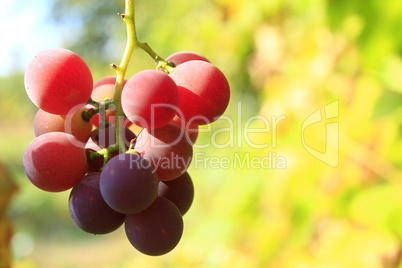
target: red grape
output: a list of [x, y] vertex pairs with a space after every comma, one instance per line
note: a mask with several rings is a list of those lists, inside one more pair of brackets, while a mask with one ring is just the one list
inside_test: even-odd
[[205, 58], [205, 57], [198, 53], [189, 51], [182, 51], [173, 54], [166, 58], [166, 61], [171, 61], [177, 66], [185, 62], [195, 60], [199, 60], [207, 62], [209, 62], [209, 60]]
[[187, 123], [182, 120], [176, 115], [170, 123], [171, 123], [179, 127], [183, 130], [184, 130], [187, 135], [189, 139], [189, 143], [192, 145], [195, 143], [198, 137], [198, 125], [194, 124], [189, 124], [187, 121]]
[[[116, 81], [116, 76], [107, 76], [102, 78], [96, 82], [94, 83], [93, 88], [94, 90], [100, 86], [108, 84], [113, 85], [115, 85]], [[123, 88], [127, 81], [125, 78], [123, 82]]]
[[148, 159], [155, 170], [159, 180], [163, 181], [175, 179], [185, 172], [190, 164], [192, 159], [193, 149], [191, 145], [188, 141], [188, 137], [183, 130], [175, 125], [169, 123], [163, 127], [155, 129], [145, 129], [141, 131], [137, 138], [134, 148], [137, 151], [147, 159]]
[[157, 256], [165, 254], [174, 249], [180, 240], [184, 229], [183, 219], [180, 212], [174, 204], [167, 199], [161, 197], [157, 197], [150, 207], [139, 213], [127, 215], [125, 221], [125, 230], [127, 237], [132, 245], [139, 251], [145, 254], [153, 256]]
[[115, 109], [112, 109], [110, 108], [106, 110], [102, 109], [99, 112], [99, 113], [94, 114], [91, 119], [92, 119], [93, 125], [98, 128], [100, 126], [101, 118], [100, 114], [104, 112], [105, 120], [108, 121], [104, 123], [116, 124], [115, 117]]
[[36, 55], [34, 59], [29, 63], [26, 70], [24, 79], [25, 83], [25, 87], [29, 97], [34, 104], [41, 109], [50, 113], [63, 115], [68, 114], [70, 110], [77, 105], [84, 105], [89, 99], [91, 95], [93, 84], [92, 74], [86, 63], [76, 54], [68, 50], [59, 48], [45, 50]]
[[149, 162], [139, 155], [127, 153], [128, 154], [121, 154], [109, 160], [102, 170], [100, 178], [100, 191], [106, 203], [113, 209], [124, 214], [136, 213], [145, 209], [150, 206], [157, 196], [158, 186], [158, 180]]
[[[116, 76], [109, 76], [101, 79], [94, 83], [93, 90], [91, 96], [92, 100], [101, 103], [108, 99], [111, 100], [113, 99], [114, 95], [116, 80]], [[126, 83], [127, 81], [125, 78], [123, 82], [123, 88]]]
[[163, 72], [154, 70], [144, 70], [131, 77], [127, 82], [122, 92], [122, 107], [125, 114], [130, 121], [141, 127], [148, 128], [158, 128], [163, 126], [173, 119], [179, 104], [179, 93], [176, 85], [169, 75]]
[[194, 186], [190, 176], [187, 171], [184, 174], [177, 178], [173, 180], [169, 181], [161, 181], [159, 184], [158, 196], [164, 197], [169, 200], [178, 208], [182, 215], [183, 215], [188, 211], [192, 204], [194, 197]]
[[65, 132], [71, 134], [76, 137], [79, 141], [84, 142], [88, 139], [90, 134], [92, 130], [92, 122], [86, 122], [82, 117], [82, 113], [86, 108], [82, 108], [77, 111], [67, 115], [58, 115], [49, 113], [39, 109], [36, 114], [34, 120], [34, 132], [36, 136], [42, 135], [42, 134], [50, 132]]
[[70, 216], [75, 224], [84, 231], [94, 234], [104, 234], [112, 232], [121, 226], [125, 219], [125, 214], [118, 213], [109, 207], [102, 198], [99, 187], [99, 183], [100, 173], [90, 173], [80, 180], [73, 188], [70, 194], [68, 204]]
[[113, 84], [103, 84], [93, 89], [91, 96], [92, 100], [93, 100], [100, 103], [104, 102], [106, 100], [112, 100], [114, 95], [115, 87], [115, 85]]
[[[101, 116], [100, 118], [100, 113], [104, 113], [105, 118], [107, 122], [105, 123], [109, 123], [115, 125], [116, 123], [116, 115], [115, 110], [114, 108], [110, 108], [105, 111], [106, 110], [102, 110], [92, 116], [91, 121], [92, 122], [94, 126], [98, 128], [100, 126]], [[123, 117], [122, 124], [123, 126], [128, 128], [129, 127], [132, 125], [132, 122], [130, 121], [125, 117]]]
[[230, 88], [227, 80], [223, 73], [216, 67], [208, 62], [195, 60], [186, 62], [176, 67], [171, 76], [178, 86], [180, 95], [180, 113], [178, 113], [179, 117], [187, 122], [191, 122], [193, 124], [202, 125], [211, 123], [218, 119], [224, 112], [228, 105], [230, 97]]
[[60, 192], [71, 188], [85, 175], [87, 168], [87, 161], [85, 149], [82, 143], [70, 134], [59, 132], [50, 132], [39, 136], [32, 141], [28, 146], [23, 157], [23, 166], [26, 174], [30, 181], [37, 187], [43, 190], [51, 192]]

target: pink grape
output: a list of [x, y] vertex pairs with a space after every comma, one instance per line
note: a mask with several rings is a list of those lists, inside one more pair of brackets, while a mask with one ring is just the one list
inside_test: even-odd
[[103, 84], [105, 85], [101, 85], [93, 89], [91, 96], [92, 100], [93, 100], [100, 103], [104, 102], [106, 100], [112, 100], [113, 98], [114, 93], [115, 89], [115, 86], [111, 84]]
[[209, 62], [209, 60], [200, 54], [195, 52], [187, 51], [182, 51], [173, 54], [166, 58], [166, 61], [170, 61], [172, 62], [177, 66], [185, 62], [195, 60], [199, 60], [207, 62]]
[[179, 93], [176, 85], [169, 75], [163, 72], [154, 70], [144, 70], [131, 77], [127, 82], [122, 92], [122, 107], [124, 112], [128, 119], [137, 125], [144, 128], [158, 128], [164, 126], [172, 120], [176, 113], [176, 110], [179, 104]]
[[116, 119], [115, 113], [115, 109], [112, 109], [108, 108], [110, 109], [100, 111], [100, 112], [93, 115], [91, 119], [92, 122], [94, 126], [98, 128], [100, 126], [101, 118], [100, 113], [104, 113], [105, 119], [107, 121], [106, 123], [114, 124], [116, 123], [115, 119]]
[[[105, 123], [111, 123], [109, 124], [115, 125], [116, 123], [116, 116], [115, 109], [110, 108], [105, 111], [101, 111], [98, 113], [93, 115], [91, 119], [91, 123], [92, 122], [94, 126], [98, 128], [100, 126], [101, 118], [100, 113], [104, 113], [105, 119], [107, 122]], [[130, 127], [133, 123], [130, 121], [125, 117], [123, 117], [121, 124], [125, 127]]]
[[228, 105], [230, 97], [230, 89], [228, 81], [222, 72], [216, 67], [208, 62], [195, 60], [186, 62], [176, 67], [171, 76], [179, 88], [180, 98], [180, 111], [178, 114], [180, 118], [192, 124], [203, 125], [211, 123], [217, 120], [224, 112]]
[[23, 157], [23, 166], [28, 179], [37, 187], [45, 191], [54, 192], [64, 191], [71, 188], [85, 175], [87, 168], [87, 161], [85, 149], [82, 143], [70, 134], [59, 132], [50, 132], [39, 136], [32, 141], [28, 146]]
[[169, 122], [179, 127], [183, 130], [184, 130], [187, 135], [189, 139], [189, 142], [193, 145], [196, 141], [197, 140], [199, 131], [198, 130], [198, 125], [194, 124], [190, 124], [185, 122], [182, 120], [177, 115], [171, 120], [173, 121]]
[[169, 123], [163, 127], [155, 129], [143, 129], [137, 137], [134, 149], [142, 155], [149, 161], [154, 168], [159, 180], [166, 181], [174, 179], [178, 177], [186, 171], [192, 160], [193, 148], [188, 141], [188, 137], [183, 130], [175, 125]]
[[78, 105], [84, 106], [89, 99], [91, 95], [93, 85], [93, 81], [91, 72], [84, 60], [74, 53], [68, 50], [60, 48], [54, 48], [45, 50], [36, 55], [29, 63], [26, 70], [24, 80], [27, 93], [32, 102], [38, 107], [43, 110], [50, 113], [62, 115], [69, 113], [70, 109]]
[[[101, 79], [94, 83], [93, 90], [91, 96], [92, 99], [97, 102], [102, 102], [106, 100], [107, 99], [113, 99], [114, 95], [116, 80], [116, 76], [108, 76]], [[123, 88], [126, 83], [128, 79], [124, 79], [123, 84]]]
[[82, 117], [82, 112], [86, 109], [83, 108], [71, 114], [67, 115], [58, 115], [49, 113], [39, 109], [36, 114], [34, 120], [34, 132], [37, 137], [45, 133], [52, 132], [65, 132], [71, 134], [76, 137], [79, 141], [84, 142], [88, 139], [90, 134], [92, 130], [92, 122], [86, 122]]
[[[115, 85], [116, 81], [116, 76], [107, 76], [100, 79], [96, 82], [94, 83], [93, 88], [94, 90], [100, 86], [109, 84], [110, 85]], [[123, 88], [127, 81], [125, 78], [123, 82]]]

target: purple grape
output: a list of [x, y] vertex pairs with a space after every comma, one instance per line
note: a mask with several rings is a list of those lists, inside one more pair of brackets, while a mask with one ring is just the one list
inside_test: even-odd
[[157, 256], [165, 254], [174, 249], [180, 240], [182, 235], [184, 226], [182, 217], [180, 212], [174, 204], [167, 199], [162, 197], [157, 197], [151, 206], [139, 213], [127, 215], [125, 221], [125, 229], [127, 237], [132, 245], [139, 251], [145, 254], [153, 256]]
[[101, 173], [100, 180], [100, 191], [105, 201], [110, 207], [119, 212], [126, 214], [136, 213], [145, 209], [150, 206], [157, 196], [158, 188], [158, 179], [149, 162], [138, 154], [120, 154], [111, 159], [104, 167]]
[[99, 187], [99, 183], [100, 173], [90, 173], [83, 178], [75, 185], [70, 194], [68, 205], [71, 218], [76, 225], [83, 230], [89, 233], [96, 234], [105, 234], [113, 231], [120, 227], [123, 223], [125, 218], [125, 214], [118, 213], [109, 207], [102, 198]]
[[192, 204], [194, 197], [194, 188], [193, 183], [189, 174], [186, 171], [184, 174], [177, 178], [173, 180], [169, 181], [161, 181], [159, 184], [158, 196], [164, 197], [172, 202], [178, 208], [182, 215], [183, 215], [188, 211]]

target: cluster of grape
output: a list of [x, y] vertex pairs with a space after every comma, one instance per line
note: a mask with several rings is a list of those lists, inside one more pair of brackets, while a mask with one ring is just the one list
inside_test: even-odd
[[[122, 83], [122, 93], [115, 97], [116, 77], [105, 77], [94, 84], [90, 69], [78, 55], [68, 50], [59, 48], [46, 50], [36, 55], [27, 68], [25, 75], [25, 85], [28, 96], [39, 109], [34, 120], [34, 130], [36, 137], [28, 146], [23, 157], [23, 164], [26, 175], [35, 186], [48, 192], [58, 192], [71, 189], [68, 205], [72, 220], [80, 229], [93, 234], [105, 234], [114, 231], [124, 223], [126, 234], [132, 245], [142, 253], [150, 255], [161, 255], [170, 251], [178, 244], [183, 232], [183, 216], [192, 205], [194, 194], [193, 182], [187, 171], [192, 159], [193, 146], [198, 134], [198, 126], [211, 123], [221, 116], [227, 107], [230, 96], [229, 84], [222, 72], [201, 55], [193, 52], [180, 52], [172, 55], [166, 59], [164, 68], [159, 67], [154, 70], [143, 70]], [[124, 142], [124, 152], [118, 144], [119, 136]], [[117, 114], [117, 105], [121, 105], [123, 116]], [[137, 136], [132, 129], [133, 124], [138, 130]]]

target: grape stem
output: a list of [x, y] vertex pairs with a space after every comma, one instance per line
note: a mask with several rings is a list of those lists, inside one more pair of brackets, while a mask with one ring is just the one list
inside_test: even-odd
[[122, 60], [119, 66], [112, 64], [111, 67], [116, 70], [116, 79], [115, 90], [113, 98], [113, 103], [115, 106], [116, 122], [116, 145], [119, 149], [119, 152], [122, 153], [126, 150], [124, 143], [124, 139], [122, 133], [122, 123], [124, 116], [124, 114], [121, 103], [121, 96], [124, 79], [133, 51], [137, 46], [138, 41], [137, 38], [135, 23], [135, 0], [125, 0], [125, 13], [120, 15], [126, 24], [127, 32], [127, 41], [126, 46]]
[[103, 114], [104, 116], [105, 111], [111, 107], [115, 107], [110, 105], [114, 104], [113, 103], [113, 100], [105, 100], [104, 102], [100, 103], [97, 102], [90, 99], [91, 100], [86, 103], [90, 104], [96, 108], [91, 108], [82, 112], [81, 115], [84, 121], [89, 122], [90, 120], [94, 115], [99, 113], [102, 119], [101, 122], [104, 126], [105, 125], [105, 121]]
[[173, 62], [168, 62], [156, 53], [155, 52], [146, 42], [138, 42], [138, 47], [144, 51], [153, 58], [156, 64], [156, 68], [157, 70], [162, 69], [167, 73], [171, 74], [175, 67]]
[[135, 20], [135, 0], [125, 0], [125, 14], [119, 14], [120, 16], [126, 24], [127, 34], [127, 41], [122, 60], [120, 65], [112, 64], [111, 66], [116, 72], [116, 79], [115, 90], [113, 98], [113, 103], [115, 107], [116, 121], [116, 145], [119, 149], [120, 153], [123, 153], [126, 149], [124, 143], [122, 123], [124, 116], [124, 114], [121, 103], [121, 96], [125, 74], [128, 68], [131, 57], [135, 49], [141, 49], [153, 58], [156, 64], [156, 69], [161, 69], [170, 74], [174, 68], [174, 63], [166, 61], [161, 57], [145, 42], [138, 41]]
[[91, 98], [90, 98], [87, 103], [88, 104], [89, 104], [95, 107], [99, 107], [100, 103], [95, 101]]

